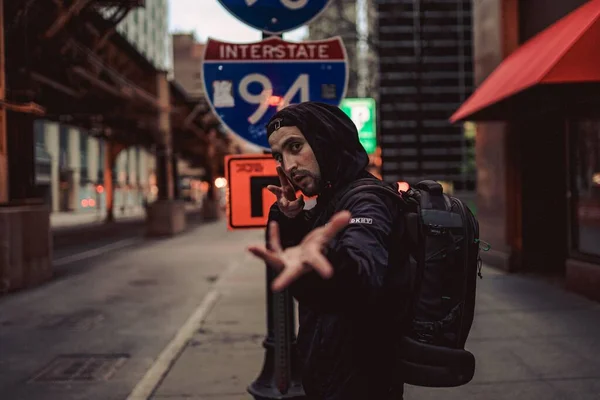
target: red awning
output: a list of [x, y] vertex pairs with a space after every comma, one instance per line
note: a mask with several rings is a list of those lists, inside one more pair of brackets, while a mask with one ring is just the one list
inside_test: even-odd
[[562, 83], [600, 82], [600, 22], [600, 0], [591, 0], [558, 21], [522, 45], [502, 62], [451, 117], [450, 121], [485, 119], [486, 110], [498, 103], [520, 94], [535, 86]]

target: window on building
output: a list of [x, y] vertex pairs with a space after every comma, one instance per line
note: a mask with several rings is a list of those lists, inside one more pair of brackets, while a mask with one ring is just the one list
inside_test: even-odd
[[60, 125], [59, 132], [59, 165], [60, 169], [64, 169], [68, 168], [68, 158], [69, 136], [69, 127], [64, 125]]
[[99, 153], [98, 157], [99, 161], [98, 163], [97, 178], [97, 182], [99, 183], [103, 183], [104, 181], [104, 173], [105, 143], [104, 141], [100, 141], [99, 144]]
[[575, 122], [572, 126], [571, 138], [572, 148], [571, 178], [572, 196], [572, 220], [573, 250], [581, 254], [600, 257], [600, 120], [584, 120]]
[[81, 180], [82, 184], [88, 182], [88, 134], [84, 131], [79, 131], [80, 157], [80, 172]]
[[35, 143], [39, 146], [44, 146], [45, 144], [45, 128], [44, 130], [45, 125], [43, 120], [35, 120], [34, 123]]
[[135, 163], [133, 167], [134, 173], [136, 177], [136, 182], [139, 188], [140, 187], [141, 187], [142, 176], [141, 163], [142, 152], [140, 148], [136, 146], [135, 151]]

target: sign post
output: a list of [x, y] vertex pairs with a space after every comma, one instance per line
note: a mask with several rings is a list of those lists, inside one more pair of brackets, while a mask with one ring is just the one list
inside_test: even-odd
[[[330, 0], [218, 0], [226, 9], [243, 22], [263, 32], [263, 40], [257, 43], [235, 44], [209, 39], [205, 49], [203, 65], [204, 89], [213, 112], [229, 130], [247, 141], [268, 150], [266, 123], [275, 113], [288, 105], [308, 101], [318, 101], [338, 106], [345, 95], [348, 77], [347, 56], [342, 40], [338, 37], [326, 40], [295, 43], [284, 41], [281, 34], [306, 24], [323, 11]], [[295, 348], [294, 310], [292, 297], [288, 290], [273, 294], [270, 288], [276, 274], [267, 266], [266, 292], [267, 298], [267, 336], [262, 344], [266, 351], [262, 371], [256, 380], [249, 385], [248, 392], [257, 400], [285, 399], [296, 400], [306, 399], [301, 383]], [[263, 157], [231, 156], [226, 159], [227, 177], [229, 184], [228, 224], [230, 229], [264, 227], [268, 218], [268, 208], [275, 200], [266, 189], [267, 184], [278, 184], [274, 161]]]
[[[247, 389], [257, 400], [278, 399], [300, 400], [305, 398], [299, 375], [299, 368], [295, 353], [294, 307], [292, 297], [287, 289], [279, 293], [274, 293], [270, 290], [271, 284], [277, 275], [267, 266], [266, 290], [267, 306], [267, 336], [262, 344], [266, 351], [263, 368], [258, 378]], [[230, 155], [225, 157], [225, 175], [228, 182], [227, 222], [229, 230], [240, 229], [265, 228], [270, 208], [277, 198], [265, 188], [270, 184], [280, 185], [276, 169], [276, 163], [271, 155], [264, 155]]]

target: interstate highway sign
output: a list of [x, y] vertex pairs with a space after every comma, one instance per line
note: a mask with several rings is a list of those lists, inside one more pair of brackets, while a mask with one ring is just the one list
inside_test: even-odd
[[250, 26], [267, 33], [278, 34], [292, 30], [308, 23], [321, 13], [328, 4], [329, 0], [219, 0], [222, 5], [233, 15], [240, 20]]
[[340, 37], [319, 41], [307, 41], [299, 43], [286, 42], [275, 36], [259, 42], [243, 44], [230, 43], [209, 39], [205, 49], [203, 68], [205, 92], [213, 111], [228, 129], [242, 138], [265, 149], [269, 147], [266, 135], [266, 124], [277, 111], [288, 105], [308, 101], [318, 101], [338, 106], [345, 95], [348, 74], [345, 48]]

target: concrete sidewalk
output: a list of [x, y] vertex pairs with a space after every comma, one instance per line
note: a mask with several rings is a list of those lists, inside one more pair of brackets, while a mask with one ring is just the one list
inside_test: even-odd
[[[477, 369], [475, 377], [470, 384], [457, 388], [432, 389], [407, 386], [405, 398], [422, 400], [435, 399], [455, 400], [480, 399], [556, 400], [561, 399], [600, 400], [600, 305], [577, 296], [537, 279], [506, 274], [484, 267], [484, 279], [479, 281], [477, 313], [467, 346], [477, 357]], [[261, 263], [247, 257], [235, 268], [218, 282], [219, 297], [200, 328], [195, 332], [151, 398], [158, 400], [192, 399], [235, 400], [252, 398], [246, 391], [246, 387], [257, 377], [263, 364], [264, 351], [261, 344], [266, 331], [265, 304], [265, 271]]]
[[[107, 212], [98, 210], [99, 211], [73, 212], [54, 212], [50, 214], [50, 224], [53, 229], [57, 229], [86, 225], [93, 225], [103, 223]], [[119, 210], [115, 210], [115, 221], [137, 220], [145, 219], [145, 210], [141, 207], [137, 207], [126, 210], [124, 213]]]
[[[104, 223], [106, 216], [106, 210], [99, 211], [87, 212], [55, 212], [50, 214], [50, 224], [53, 230], [59, 230], [82, 226], [91, 226], [100, 225]], [[129, 208], [124, 211], [119, 210], [115, 210], [114, 217], [116, 222], [137, 221], [143, 221], [146, 217], [146, 210], [142, 207]], [[188, 213], [200, 211], [202, 207], [200, 204], [196, 204], [186, 203], [185, 208]]]
[[75, 258], [60, 265], [54, 279], [34, 288], [0, 296], [0, 400], [125, 400], [150, 369], [165, 359], [164, 354], [170, 355], [171, 343], [185, 343], [189, 337], [185, 328], [190, 320], [194, 321], [212, 308], [220, 276], [235, 268], [245, 268], [240, 263], [246, 256], [244, 244], [261, 241], [262, 235], [256, 231], [228, 232], [224, 220], [193, 225], [179, 236], [164, 238], [145, 238], [126, 248], [105, 250]]
[[245, 389], [258, 375], [262, 367], [264, 352], [262, 345], [266, 330], [265, 265], [247, 256], [215, 285], [219, 293], [219, 298], [200, 328], [193, 335], [154, 395], [152, 399], [193, 399], [236, 400], [250, 398]]

